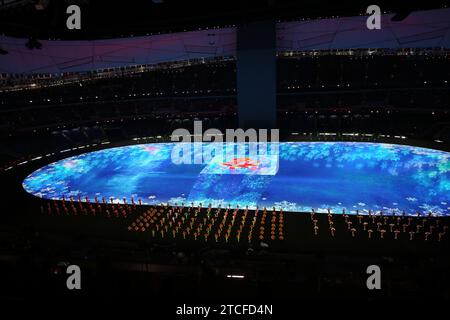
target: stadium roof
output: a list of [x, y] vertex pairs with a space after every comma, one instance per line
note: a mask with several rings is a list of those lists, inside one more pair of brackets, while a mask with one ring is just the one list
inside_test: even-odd
[[[236, 27], [225, 28], [137, 37], [102, 40], [59, 41], [41, 40], [42, 48], [30, 50], [25, 45], [29, 39], [23, 39], [0, 36], [0, 48], [6, 52], [0, 56], [0, 73], [16, 74], [78, 72], [137, 65], [143, 65], [194, 59], [236, 55]], [[367, 16], [362, 16], [277, 23], [277, 52], [289, 51], [377, 48], [397, 49], [406, 48], [450, 48], [450, 9], [438, 9], [434, 10], [413, 12], [402, 21], [392, 21], [393, 14], [382, 15], [381, 30], [369, 30], [366, 26]]]

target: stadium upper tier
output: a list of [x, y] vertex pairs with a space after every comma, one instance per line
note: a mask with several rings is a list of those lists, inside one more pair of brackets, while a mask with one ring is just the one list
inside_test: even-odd
[[[236, 27], [216, 29], [128, 38], [88, 41], [57, 41], [41, 40], [42, 48], [30, 50], [24, 45], [29, 40], [0, 36], [0, 46], [2, 50], [0, 61], [0, 73], [9, 74], [28, 74], [37, 73], [58, 74], [70, 72], [80, 72], [136, 65], [146, 65], [194, 59], [234, 56], [236, 52]], [[366, 49], [384, 48], [389, 49], [414, 48], [450, 48], [450, 9], [439, 9], [435, 10], [413, 12], [403, 21], [390, 21], [395, 14], [385, 14], [381, 16], [381, 30], [369, 30], [366, 25], [367, 16], [345, 17], [330, 19], [322, 19], [291, 22], [282, 22], [277, 24], [277, 49], [279, 53], [285, 52], [311, 50]]]

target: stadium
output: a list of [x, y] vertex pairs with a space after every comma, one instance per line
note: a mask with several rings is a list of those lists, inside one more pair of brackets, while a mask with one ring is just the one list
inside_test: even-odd
[[[4, 186], [0, 230], [0, 300], [46, 299], [149, 298], [157, 305], [166, 303], [199, 305], [207, 303], [269, 303], [308, 300], [337, 300], [388, 301], [420, 299], [449, 300], [450, 133], [449, 68], [450, 47], [450, 9], [443, 3], [416, 1], [401, 6], [379, 1], [380, 15], [366, 11], [370, 3], [344, 5], [321, 1], [221, 1], [218, 9], [202, 1], [181, 4], [171, 0], [130, 3], [126, 7], [101, 1], [7, 1], [0, 2], [0, 175]], [[74, 5], [81, 10], [80, 26], [69, 28], [67, 6]], [[81, 270], [81, 279], [71, 289], [67, 281], [69, 265]], [[370, 266], [377, 266], [382, 278], [370, 287]], [[370, 28], [369, 21], [373, 14], [380, 27]]]

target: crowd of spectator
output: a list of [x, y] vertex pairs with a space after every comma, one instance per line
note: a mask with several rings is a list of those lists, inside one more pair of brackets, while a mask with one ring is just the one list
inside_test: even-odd
[[306, 91], [316, 90], [369, 89], [409, 88], [414, 87], [420, 88], [435, 87], [447, 87], [450, 80], [450, 68], [447, 63], [449, 55], [366, 55], [362, 56], [344, 55], [318, 55], [316, 56], [301, 56], [285, 57], [278, 60], [279, 86], [278, 90], [282, 92], [290, 92], [299, 89]]
[[[183, 62], [154, 67], [144, 66], [84, 75], [80, 74], [67, 75], [63, 80], [58, 78], [26, 79], [26, 85], [5, 80], [0, 89], [0, 139], [3, 146], [0, 163], [20, 162], [24, 159], [61, 150], [104, 142], [128, 141], [136, 138], [154, 136], [169, 136], [174, 129], [189, 127], [194, 119], [202, 120], [205, 127], [224, 129], [238, 127], [238, 103], [236, 77], [236, 61], [232, 59], [217, 59], [210, 61]], [[278, 56], [278, 125], [284, 139], [294, 132], [317, 134], [324, 132], [334, 132], [338, 134], [353, 132], [398, 135], [424, 140], [450, 141], [450, 104], [448, 92], [448, 81], [450, 74], [447, 54], [351, 54], [319, 54], [317, 53]]]

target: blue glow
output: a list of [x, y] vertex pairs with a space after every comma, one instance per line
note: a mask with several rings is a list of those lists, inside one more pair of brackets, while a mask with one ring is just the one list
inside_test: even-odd
[[34, 172], [24, 180], [23, 185], [26, 191], [36, 196], [51, 199], [73, 196], [121, 199], [134, 197], [135, 201], [140, 197], [144, 204], [177, 203], [225, 206], [274, 207], [288, 211], [310, 211], [312, 207], [321, 212], [329, 208], [334, 212], [340, 213], [344, 207], [348, 213], [362, 212], [367, 213], [369, 209], [389, 213], [406, 211], [407, 215], [417, 212], [450, 215], [450, 153], [429, 149], [407, 146], [386, 144], [341, 142], [295, 142], [279, 144], [279, 153], [272, 152], [257, 160], [250, 157], [235, 161], [219, 160], [216, 153], [207, 164], [175, 164], [172, 160], [172, 155], [175, 143], [135, 145], [108, 149], [74, 156], [48, 165]]

